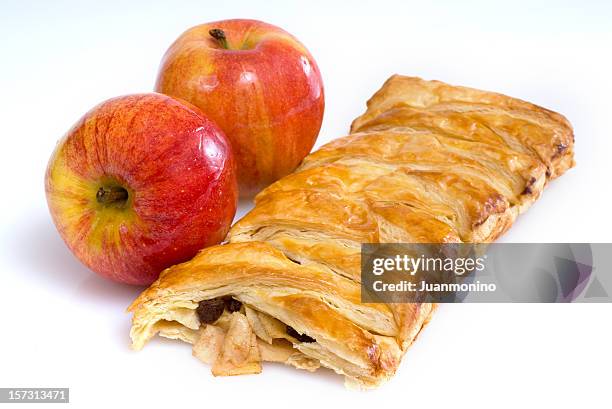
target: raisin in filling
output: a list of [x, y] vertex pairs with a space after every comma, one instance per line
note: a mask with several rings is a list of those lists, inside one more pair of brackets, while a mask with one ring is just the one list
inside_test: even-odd
[[225, 301], [221, 298], [217, 298], [213, 299], [200, 301], [196, 310], [199, 319], [202, 324], [211, 324], [217, 321], [222, 314], [225, 308]]
[[208, 300], [200, 301], [196, 310], [200, 323], [205, 324], [211, 324], [217, 321], [226, 309], [231, 313], [239, 311], [242, 306], [241, 302], [230, 297], [221, 297]]
[[297, 339], [300, 342], [307, 343], [311, 343], [316, 341], [316, 340], [309, 336], [305, 334], [301, 334], [296, 331], [295, 329], [290, 326], [287, 326], [286, 331], [286, 333], [292, 337]]

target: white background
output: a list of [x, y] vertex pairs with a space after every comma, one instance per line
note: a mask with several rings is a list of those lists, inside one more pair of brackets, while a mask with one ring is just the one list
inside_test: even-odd
[[371, 3], [322, 1], [197, 1], [190, 2], [54, 1], [0, 3], [0, 178], [0, 254], [0, 387], [71, 387], [71, 405], [81, 407], [117, 405], [183, 407], [311, 407], [470, 407], [563, 406], [610, 407], [610, 369], [612, 365], [612, 305], [443, 305], [405, 358], [396, 377], [377, 391], [357, 392], [344, 390], [341, 377], [324, 370], [313, 374], [278, 365], [266, 365], [262, 375], [213, 379], [207, 366], [192, 358], [189, 346], [175, 341], [154, 340], [139, 354], [128, 349], [130, 318], [124, 310], [140, 289], [107, 282], [82, 267], [66, 249], [51, 223], [44, 198], [43, 173], [56, 140], [90, 107], [111, 96], [152, 90], [160, 57], [175, 38], [191, 25], [226, 18], [256, 18], [281, 26], [298, 37], [311, 50], [323, 73], [326, 90], [326, 113], [318, 145], [346, 133], [351, 120], [363, 111], [366, 99], [394, 72], [506, 93], [564, 113], [575, 126], [577, 167], [555, 182], [527, 214], [523, 216], [502, 240], [514, 242], [610, 242], [611, 111], [612, 80], [612, 8], [609, 2], [440, 2], [376, 1]]

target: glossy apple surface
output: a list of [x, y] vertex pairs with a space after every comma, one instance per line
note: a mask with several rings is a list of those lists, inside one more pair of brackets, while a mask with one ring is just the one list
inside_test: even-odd
[[195, 105], [220, 126], [231, 142], [237, 163], [240, 196], [249, 196], [295, 169], [312, 148], [319, 133], [324, 111], [324, 90], [320, 72], [310, 53], [297, 39], [278, 27], [255, 20], [227, 20], [196, 26], [183, 33], [170, 47], [163, 58], [156, 83], [156, 91], [188, 101]]
[[61, 236], [75, 256], [92, 270], [110, 279], [130, 284], [147, 285], [154, 281], [163, 269], [191, 258], [201, 248], [218, 243], [225, 238], [236, 210], [237, 186], [231, 147], [220, 129], [197, 108], [164, 95], [151, 93], [114, 98], [95, 107], [81, 118], [58, 144], [49, 162], [45, 178], [47, 202], [54, 222]]

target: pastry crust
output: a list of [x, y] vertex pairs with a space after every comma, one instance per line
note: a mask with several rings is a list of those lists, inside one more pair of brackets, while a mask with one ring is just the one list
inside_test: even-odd
[[[431, 316], [433, 304], [361, 304], [360, 299], [360, 243], [393, 242], [443, 243], [448, 242], [491, 242], [506, 231], [518, 215], [538, 198], [546, 184], [573, 165], [573, 131], [567, 120], [561, 115], [529, 103], [498, 94], [395, 75], [368, 101], [368, 110], [353, 122], [350, 135], [333, 141], [305, 158], [301, 166], [292, 174], [271, 185], [256, 197], [254, 209], [231, 229], [227, 244], [202, 250], [193, 260], [167, 269], [128, 309], [134, 313], [131, 335], [136, 350], [157, 333], [194, 344], [194, 355], [213, 365], [213, 374], [226, 375], [259, 372], [261, 360], [287, 363], [311, 371], [322, 365], [345, 375], [348, 382], [363, 387], [375, 387], [394, 374], [404, 353]], [[199, 301], [230, 296], [242, 303], [242, 310], [230, 314], [226, 311], [214, 324], [200, 325], [196, 312]]]

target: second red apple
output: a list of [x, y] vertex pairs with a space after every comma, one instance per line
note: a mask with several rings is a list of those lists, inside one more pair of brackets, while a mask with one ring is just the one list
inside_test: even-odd
[[197, 106], [219, 125], [230, 140], [237, 162], [239, 189], [241, 197], [253, 195], [266, 186], [294, 170], [313, 147], [319, 132], [324, 112], [324, 95], [322, 79], [318, 67], [309, 52], [297, 39], [278, 27], [255, 20], [227, 20], [196, 26], [183, 33], [167, 51], [162, 61], [156, 85], [156, 91], [186, 100]]

